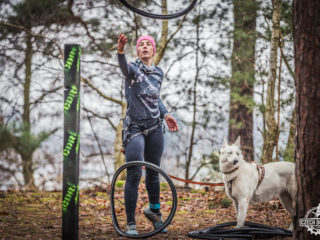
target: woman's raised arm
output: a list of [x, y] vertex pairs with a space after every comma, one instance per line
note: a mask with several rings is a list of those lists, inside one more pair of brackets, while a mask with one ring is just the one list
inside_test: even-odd
[[117, 48], [118, 52], [118, 60], [121, 71], [126, 78], [128, 78], [129, 77], [131, 72], [125, 56], [124, 53], [124, 49], [126, 42], [127, 44], [127, 39], [125, 35], [124, 34], [120, 34], [118, 38], [118, 44]]

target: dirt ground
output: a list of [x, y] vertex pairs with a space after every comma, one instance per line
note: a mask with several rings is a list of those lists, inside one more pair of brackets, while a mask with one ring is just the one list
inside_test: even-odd
[[[16, 240], [25, 239], [49, 240], [50, 239], [61, 239], [62, 235], [62, 192], [51, 192], [39, 191], [33, 192], [11, 191], [2, 192], [0, 194], [0, 239], [12, 239]], [[192, 239], [186, 235], [192, 231], [210, 227], [219, 223], [235, 221], [235, 210], [230, 201], [222, 190], [218, 191], [210, 188], [208, 192], [203, 189], [199, 190], [193, 190], [177, 189], [178, 205], [177, 210], [172, 222], [168, 227], [168, 233], [164, 234], [158, 234], [148, 239]], [[128, 239], [118, 235], [113, 227], [111, 217], [109, 195], [103, 188], [96, 187], [96, 188], [81, 190], [79, 204], [79, 239]], [[246, 220], [273, 226], [287, 228], [290, 221], [289, 215], [278, 200], [273, 200], [266, 203], [250, 206]], [[141, 213], [146, 204], [147, 195], [145, 194], [144, 190], [140, 190], [137, 211], [137, 227], [140, 232], [144, 233], [152, 229], [151, 225], [147, 223]], [[123, 192], [120, 186], [115, 195], [115, 203], [118, 220], [120, 226], [125, 226], [125, 214], [122, 196]], [[171, 192], [166, 189], [162, 189], [161, 199], [163, 215], [164, 217], [169, 214], [172, 205], [171, 196]]]

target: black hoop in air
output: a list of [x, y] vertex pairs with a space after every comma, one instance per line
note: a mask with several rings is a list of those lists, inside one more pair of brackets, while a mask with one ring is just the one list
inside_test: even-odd
[[161, 19], [163, 20], [168, 19], [172, 19], [180, 17], [186, 14], [193, 9], [193, 8], [197, 2], [197, 0], [193, 0], [191, 4], [184, 10], [180, 12], [173, 14], [164, 15], [158, 14], [154, 14], [143, 11], [135, 7], [130, 4], [125, 0], [119, 0], [122, 4], [130, 10], [140, 15], [151, 18], [156, 19]]
[[[173, 218], [176, 211], [177, 205], [177, 195], [175, 187], [170, 177], [159, 167], [151, 163], [142, 161], [133, 161], [124, 164], [116, 171], [113, 177], [111, 185], [110, 202], [111, 208], [111, 212], [113, 225], [118, 234], [124, 236], [134, 238], [146, 238], [152, 236], [157, 233], [160, 232], [169, 225]], [[167, 181], [170, 187], [172, 194], [172, 207], [169, 215], [164, 223], [160, 228], [148, 233], [143, 234], [139, 235], [131, 235], [127, 234], [120, 229], [115, 212], [114, 200], [114, 196], [115, 188], [116, 181], [120, 173], [125, 169], [126, 169], [133, 166], [145, 166], [145, 167], [157, 172], [161, 174], [163, 178]]]

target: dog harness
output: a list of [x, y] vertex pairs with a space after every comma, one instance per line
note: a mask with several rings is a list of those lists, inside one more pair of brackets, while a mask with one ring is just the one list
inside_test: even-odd
[[263, 165], [257, 165], [257, 169], [259, 174], [259, 180], [257, 188], [258, 188], [264, 178], [265, 174], [265, 169]]
[[259, 178], [258, 179], [258, 184], [256, 188], [257, 189], [260, 185], [263, 179], [264, 179], [265, 173], [265, 169], [263, 165], [261, 165], [257, 164], [254, 160], [251, 164], [255, 164], [257, 169]]
[[231, 196], [232, 196], [232, 184], [233, 180], [237, 177], [234, 178], [227, 183], [228, 184], [228, 188]]
[[[255, 164], [258, 172], [258, 183], [256, 189], [259, 187], [264, 178], [265, 174], [265, 169], [263, 165], [261, 165], [257, 164], [254, 160], [252, 163], [251, 161], [251, 164]], [[236, 178], [236, 177], [234, 178], [229, 181], [228, 181], [227, 185], [231, 195], [232, 195], [232, 183]], [[223, 172], [223, 174], [230, 174], [237, 170], [238, 168], [238, 167], [229, 172]]]
[[[228, 181], [227, 185], [231, 195], [232, 197], [232, 183], [235, 178], [236, 180], [236, 177], [234, 178], [229, 181]], [[235, 168], [232, 170], [228, 172], [223, 172], [223, 174], [230, 174], [239, 169], [238, 168], [237, 166], [236, 168]]]

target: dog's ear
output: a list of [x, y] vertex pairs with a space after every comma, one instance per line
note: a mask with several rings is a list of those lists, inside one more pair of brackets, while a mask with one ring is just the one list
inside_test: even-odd
[[241, 140], [241, 139], [239, 135], [235, 143], [233, 144], [239, 147], [241, 147], [241, 142], [240, 144]]
[[226, 147], [228, 144], [225, 137], [224, 138], [224, 142], [223, 140], [222, 148]]

